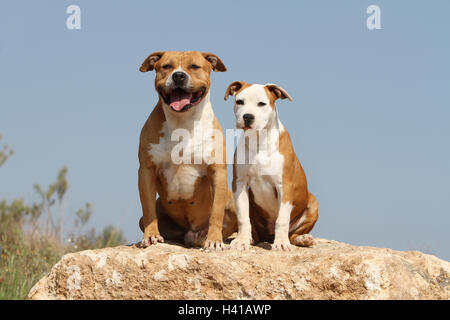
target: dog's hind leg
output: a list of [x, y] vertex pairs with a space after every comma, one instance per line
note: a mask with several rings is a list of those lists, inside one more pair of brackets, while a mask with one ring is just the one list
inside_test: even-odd
[[237, 221], [236, 211], [233, 194], [230, 190], [229, 193], [229, 197], [227, 203], [225, 207], [225, 211], [223, 220], [222, 229], [222, 235], [224, 240], [231, 236], [233, 233], [237, 232], [238, 228]]
[[[166, 240], [175, 242], [180, 243], [184, 243], [184, 236], [187, 230], [183, 228], [177, 224], [165, 213], [159, 197], [156, 201], [156, 212], [158, 220], [158, 225], [159, 231], [162, 237]], [[140, 218], [139, 225], [142, 231], [143, 229], [143, 218]]]
[[313, 245], [314, 241], [312, 235], [308, 234], [313, 228], [318, 218], [318, 202], [314, 195], [309, 193], [308, 205], [301, 215], [299, 220], [291, 223], [290, 229], [290, 242], [294, 245], [307, 247]]
[[[223, 220], [222, 227], [222, 236], [224, 240], [231, 236], [235, 232], [237, 231], [237, 224], [236, 211], [232, 194], [233, 193], [229, 192], [229, 198], [225, 207]], [[203, 246], [207, 238], [207, 235], [209, 228], [208, 224], [196, 230], [190, 230], [185, 234], [184, 239], [185, 244], [189, 246], [199, 247]]]
[[224, 240], [230, 237], [233, 233], [237, 232], [238, 227], [237, 223], [236, 212], [228, 209], [225, 209], [225, 212], [223, 222], [222, 232], [223, 238]]
[[[184, 241], [185, 245], [189, 246], [198, 247], [202, 247], [207, 239], [207, 235], [209, 227], [207, 225], [197, 230], [189, 230], [184, 236]], [[229, 237], [235, 232], [237, 231], [237, 221], [235, 212], [231, 209], [225, 209], [223, 221], [222, 230], [223, 239], [227, 239]]]

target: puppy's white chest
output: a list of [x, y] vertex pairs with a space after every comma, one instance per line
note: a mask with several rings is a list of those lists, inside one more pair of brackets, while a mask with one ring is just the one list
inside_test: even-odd
[[254, 200], [256, 204], [266, 211], [270, 216], [276, 218], [278, 214], [278, 204], [276, 187], [274, 183], [270, 177], [260, 176], [256, 175], [249, 178], [249, 186], [254, 196]]
[[282, 175], [283, 157], [277, 152], [270, 155], [262, 154], [257, 154], [255, 158], [255, 163], [248, 166], [248, 182], [254, 196], [255, 202], [269, 214], [274, 220], [278, 215], [279, 205], [278, 198], [278, 194], [277, 190], [282, 190]]

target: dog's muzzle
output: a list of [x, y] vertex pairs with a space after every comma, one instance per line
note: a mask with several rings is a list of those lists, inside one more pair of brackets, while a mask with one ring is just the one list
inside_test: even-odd
[[247, 113], [243, 115], [243, 116], [245, 127], [250, 127], [253, 122], [254, 122], [255, 118], [256, 117], [252, 114]]

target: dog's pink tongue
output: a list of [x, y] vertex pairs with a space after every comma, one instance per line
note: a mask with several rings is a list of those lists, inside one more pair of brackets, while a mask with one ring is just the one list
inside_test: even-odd
[[179, 111], [183, 109], [184, 107], [190, 103], [190, 94], [183, 92], [173, 92], [170, 97], [170, 105], [174, 110]]

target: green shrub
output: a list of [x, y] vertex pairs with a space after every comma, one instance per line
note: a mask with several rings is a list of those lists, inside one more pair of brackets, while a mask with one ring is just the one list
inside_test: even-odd
[[[91, 203], [86, 203], [85, 208], [77, 211], [74, 223], [75, 229], [70, 232], [65, 242], [62, 228], [64, 219], [63, 204], [64, 197], [69, 187], [67, 176], [68, 168], [64, 167], [58, 172], [56, 181], [46, 189], [37, 184], [33, 187], [40, 197], [40, 202], [27, 204], [24, 199], [14, 199], [9, 203], [5, 200], [0, 201], [0, 300], [9, 299], [24, 299], [33, 285], [48, 272], [51, 268], [65, 253], [89, 249], [99, 248], [124, 244], [125, 240], [121, 231], [110, 225], [106, 227], [98, 234], [94, 227], [85, 232], [85, 227], [93, 212]], [[14, 153], [7, 147], [2, 147], [0, 151], [0, 167]], [[56, 205], [58, 214], [53, 213]]]

